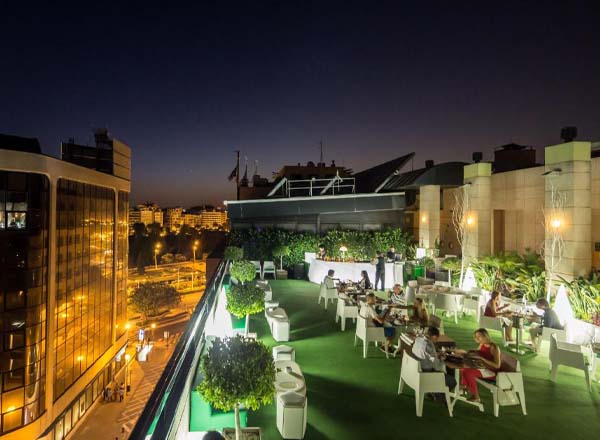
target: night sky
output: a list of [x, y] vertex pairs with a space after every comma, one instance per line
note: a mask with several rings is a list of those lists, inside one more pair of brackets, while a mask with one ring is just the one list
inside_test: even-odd
[[23, 7], [19, 2], [0, 2], [0, 132], [40, 138], [45, 153], [58, 155], [60, 142], [74, 136], [79, 143], [90, 143], [92, 127], [107, 126], [112, 135], [130, 144], [133, 150], [132, 201], [154, 201], [164, 206], [222, 202], [235, 197], [235, 187], [226, 180], [234, 165], [236, 148], [251, 161], [259, 160], [259, 172], [269, 177], [283, 165], [318, 160], [318, 141], [324, 140], [326, 162], [333, 160], [357, 171], [415, 150], [419, 167], [425, 159], [469, 161], [472, 151], [482, 151], [488, 160], [493, 147], [512, 142], [538, 146], [559, 143], [561, 126], [577, 125], [581, 140], [600, 140], [600, 13], [592, 8], [595, 2], [542, 6], [542, 2], [459, 5], [456, 1], [416, 7], [405, 2], [299, 2], [202, 2], [194, 7], [152, 6], [152, 2], [91, 8], [82, 1], [76, 9], [52, 5]]

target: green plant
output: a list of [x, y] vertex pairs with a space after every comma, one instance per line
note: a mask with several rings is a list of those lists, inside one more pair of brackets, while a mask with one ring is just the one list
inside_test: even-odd
[[230, 268], [230, 272], [231, 276], [243, 283], [254, 280], [256, 273], [256, 269], [254, 265], [251, 261], [243, 260], [239, 261], [235, 261]]
[[568, 281], [559, 276], [560, 284], [564, 284], [569, 292], [568, 298], [576, 318], [589, 322], [595, 317], [597, 318], [600, 313], [600, 278], [595, 274], [589, 279], [580, 277], [571, 281]]
[[177, 306], [181, 300], [181, 296], [174, 287], [158, 282], [150, 282], [142, 284], [134, 290], [134, 293], [130, 296], [129, 301], [135, 310], [143, 315], [144, 321], [149, 316], [158, 315], [160, 308], [171, 308]]
[[460, 279], [461, 263], [461, 259], [454, 257], [450, 257], [443, 260], [441, 265], [443, 269], [447, 270], [449, 273], [452, 286], [458, 287]]
[[244, 252], [242, 248], [241, 247], [233, 246], [229, 246], [225, 248], [224, 254], [224, 258], [225, 260], [234, 261], [238, 261], [243, 259]]
[[235, 316], [239, 318], [246, 317], [245, 333], [247, 334], [249, 326], [249, 315], [260, 312], [264, 310], [264, 293], [257, 285], [246, 284], [244, 285], [234, 285], [226, 292], [227, 302], [227, 310]]
[[273, 249], [272, 253], [274, 257], [279, 257], [280, 259], [280, 270], [283, 270], [283, 257], [285, 256], [289, 256], [290, 252], [290, 250], [289, 246], [285, 245], [278, 245]]
[[275, 368], [270, 350], [261, 342], [236, 336], [232, 338], [216, 339], [201, 360], [202, 381], [197, 389], [204, 399], [217, 409], [225, 411], [235, 410], [235, 417], [236, 439], [240, 440], [241, 432], [239, 416], [239, 409], [240, 405], [253, 410], [258, 410], [262, 405], [266, 405], [272, 402], [274, 394]]
[[417, 260], [417, 265], [422, 266], [426, 269], [425, 270], [430, 272], [434, 270], [435, 268], [435, 261], [431, 258], [426, 256]]

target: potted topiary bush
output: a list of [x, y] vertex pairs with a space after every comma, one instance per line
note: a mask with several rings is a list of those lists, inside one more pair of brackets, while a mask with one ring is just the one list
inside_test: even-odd
[[249, 325], [249, 316], [252, 314], [258, 313], [264, 310], [264, 302], [265, 292], [256, 285], [246, 284], [230, 286], [230, 289], [226, 292], [227, 302], [227, 310], [233, 315], [238, 318], [246, 317], [245, 324], [245, 335], [248, 335]]
[[243, 284], [249, 281], [253, 281], [256, 276], [256, 269], [253, 263], [246, 260], [242, 260], [233, 262], [230, 268], [230, 275]]
[[225, 248], [224, 255], [223, 259], [230, 261], [238, 261], [243, 259], [243, 249], [239, 247], [233, 246], [229, 246]]
[[248, 437], [243, 437], [240, 423], [239, 410], [241, 406], [253, 410], [257, 410], [262, 406], [272, 402], [274, 395], [275, 368], [271, 352], [265, 345], [258, 341], [237, 336], [232, 338], [216, 339], [201, 360], [201, 369], [203, 378], [197, 390], [207, 402], [219, 410], [228, 411], [235, 410], [235, 440], [241, 440]]
[[276, 272], [276, 279], [287, 279], [287, 270], [283, 270], [283, 266], [282, 261], [284, 256], [286, 257], [290, 255], [290, 248], [286, 245], [279, 245], [273, 249], [272, 253], [274, 257], [279, 257], [280, 261], [280, 268]]

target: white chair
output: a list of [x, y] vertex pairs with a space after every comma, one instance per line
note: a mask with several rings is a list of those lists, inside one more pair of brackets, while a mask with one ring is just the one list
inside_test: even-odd
[[501, 367], [494, 380], [476, 379], [478, 383], [487, 389], [492, 393], [493, 400], [494, 416], [499, 417], [499, 406], [517, 405], [520, 403], [523, 415], [527, 415], [526, 411], [525, 396], [522, 374], [519, 361], [506, 353], [502, 353]]
[[284, 309], [279, 307], [277, 308], [271, 308], [266, 310], [266, 317], [273, 337], [275, 341], [282, 342], [289, 341], [289, 320], [287, 314]]
[[453, 407], [450, 397], [450, 391], [446, 385], [445, 380], [445, 374], [442, 372], [422, 372], [420, 362], [407, 351], [402, 355], [402, 364], [398, 390], [398, 394], [402, 393], [405, 384], [415, 391], [416, 415], [422, 417], [424, 397], [426, 393], [444, 393], [450, 417], [453, 417]]
[[450, 287], [450, 283], [447, 281], [435, 281], [434, 284], [435, 286]]
[[418, 292], [418, 282], [415, 280], [409, 280], [407, 285], [406, 292], [406, 300], [408, 304], [411, 304], [415, 302], [416, 296]]
[[479, 319], [478, 321], [479, 327], [484, 328], [488, 330], [495, 330], [500, 332], [502, 336], [503, 345], [507, 347], [508, 343], [505, 338], [505, 334], [501, 318], [497, 317], [484, 316], [485, 306], [481, 306], [479, 313]]
[[448, 314], [453, 314], [455, 323], [459, 322], [458, 321], [458, 314], [462, 312], [463, 306], [464, 296], [458, 294], [438, 293], [435, 297], [433, 304], [434, 304], [434, 312], [439, 309], [446, 312]]
[[333, 282], [329, 283], [328, 280], [321, 283], [319, 296], [318, 299], [318, 305], [322, 299], [326, 300], [324, 305], [326, 311], [327, 310], [328, 302], [332, 300], [332, 302], [338, 298], [338, 291]]
[[281, 360], [295, 361], [295, 351], [293, 347], [285, 345], [279, 345], [272, 348], [272, 354], [274, 361], [283, 361]]
[[549, 357], [551, 368], [551, 380], [555, 383], [559, 364], [584, 371], [586, 383], [590, 392], [592, 389], [591, 387], [593, 374], [591, 370], [592, 364], [588, 356], [586, 355], [584, 347], [580, 345], [563, 342], [559, 342], [555, 333], [552, 333], [550, 340], [550, 346]]
[[347, 305], [345, 300], [342, 298], [338, 298], [337, 308], [336, 313], [336, 323], [341, 319], [341, 330], [345, 332], [345, 324], [347, 318], [352, 318], [355, 323], [358, 315], [358, 306], [354, 305]]
[[273, 261], [264, 261], [263, 266], [262, 279], [267, 274], [272, 274], [274, 279], [276, 279], [276, 269]]
[[565, 329], [562, 330], [558, 329], [554, 329], [546, 327], [543, 327], [542, 332], [538, 337], [536, 341], [536, 349], [538, 353], [541, 349], [541, 345], [543, 341], [550, 341], [552, 334], [556, 334], [557, 342], [567, 342], [567, 330]]
[[255, 272], [260, 276], [258, 277], [262, 280], [264, 278], [263, 276], [262, 269], [260, 261], [258, 261], [252, 260], [251, 263], [254, 264], [255, 268]]
[[304, 395], [291, 391], [277, 395], [276, 420], [276, 425], [283, 439], [303, 439], [305, 435], [307, 423], [307, 397]]
[[[359, 314], [357, 317], [356, 331], [355, 333], [354, 346], [358, 345], [357, 344], [357, 340], [360, 339], [363, 341], [363, 358], [367, 357], [368, 346], [369, 342], [375, 342], [376, 346], [378, 342], [385, 343], [386, 339], [384, 333], [384, 327], [379, 327], [369, 326], [366, 318], [365, 318]], [[388, 354], [386, 351], [386, 358], [388, 358]]]

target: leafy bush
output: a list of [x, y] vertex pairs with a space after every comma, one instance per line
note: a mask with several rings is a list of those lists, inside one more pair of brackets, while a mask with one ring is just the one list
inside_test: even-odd
[[253, 410], [258, 410], [262, 405], [266, 405], [272, 402], [274, 394], [275, 369], [271, 351], [259, 341], [247, 339], [238, 336], [232, 338], [216, 339], [201, 361], [202, 381], [196, 390], [215, 408], [225, 411], [235, 410], [236, 435], [240, 435], [239, 409], [240, 405]]
[[252, 314], [260, 312], [264, 310], [264, 291], [255, 285], [248, 284], [244, 285], [236, 285], [231, 287], [227, 292], [227, 310], [235, 316], [239, 318]]
[[425, 270], [430, 272], [434, 270], [435, 268], [435, 262], [432, 258], [428, 257], [423, 257], [418, 260], [417, 261], [417, 265], [422, 266], [426, 269]]
[[187, 259], [185, 255], [181, 254], [176, 254], [175, 257], [175, 261], [178, 262], [183, 262], [187, 261]]
[[589, 279], [582, 278], [582, 277], [569, 281], [559, 276], [560, 283], [565, 285], [569, 293], [568, 298], [576, 318], [580, 319], [587, 322], [597, 321], [600, 315], [600, 277], [595, 274]]
[[135, 310], [143, 315], [145, 320], [149, 316], [157, 315], [161, 308], [172, 308], [176, 306], [180, 303], [181, 297], [179, 293], [174, 287], [158, 282], [151, 282], [142, 284], [136, 288], [133, 294], [128, 300]]
[[227, 246], [224, 252], [224, 258], [225, 260], [234, 261], [238, 261], [243, 259], [243, 255], [244, 253], [242, 248], [235, 246]]
[[171, 253], [166, 253], [160, 257], [161, 264], [170, 264], [174, 262], [174, 255]]
[[246, 257], [253, 260], [270, 260], [275, 256], [273, 252], [277, 246], [284, 245], [289, 246], [290, 254], [283, 257], [283, 266], [289, 267], [304, 261], [304, 252], [317, 252], [319, 244], [324, 244], [328, 256], [335, 258], [342, 258], [339, 248], [343, 245], [348, 248], [344, 258], [356, 261], [369, 261], [374, 256], [376, 251], [384, 251], [393, 245], [398, 253], [409, 259], [414, 258], [415, 248], [412, 236], [400, 229], [390, 229], [382, 231], [354, 231], [337, 229], [329, 231], [322, 236], [311, 233], [302, 233], [277, 229], [269, 228], [265, 229], [249, 229], [232, 231], [228, 238], [228, 244], [235, 246], [243, 246]]
[[290, 252], [290, 250], [289, 246], [285, 245], [278, 245], [273, 249], [272, 253], [274, 257], [279, 257], [280, 259], [280, 270], [284, 269], [283, 268], [283, 257], [288, 256], [289, 256]]
[[461, 259], [454, 257], [450, 257], [443, 260], [441, 265], [443, 269], [447, 270], [450, 274], [451, 282], [452, 286], [458, 287], [460, 278], [461, 264]]
[[231, 265], [230, 272], [231, 276], [243, 283], [250, 281], [254, 279], [256, 275], [256, 269], [253, 263], [245, 260], [236, 261]]

